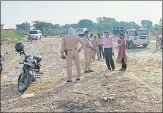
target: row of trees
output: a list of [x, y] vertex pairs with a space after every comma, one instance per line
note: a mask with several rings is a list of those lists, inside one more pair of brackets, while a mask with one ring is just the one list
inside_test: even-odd
[[115, 18], [103, 17], [98, 17], [97, 20], [97, 22], [93, 22], [92, 20], [84, 19], [80, 20], [78, 23], [70, 24], [66, 24], [62, 26], [58, 24], [53, 24], [48, 22], [40, 21], [33, 21], [33, 26], [30, 26], [30, 23], [24, 22], [26, 23], [18, 24], [16, 26], [16, 31], [23, 33], [28, 33], [31, 27], [33, 27], [42, 31], [44, 35], [45, 34], [54, 35], [65, 34], [67, 30], [67, 28], [71, 27], [76, 28], [87, 28], [92, 32], [102, 32], [107, 31], [112, 32], [113, 25], [114, 26], [122, 26], [126, 28], [126, 29], [133, 28], [137, 28], [142, 27], [146, 28], [150, 31], [153, 32], [157, 27], [160, 31], [162, 28], [162, 26], [158, 24], [153, 25], [152, 21], [148, 20], [143, 20], [141, 21], [141, 25], [139, 25], [134, 22], [130, 22], [120, 21], [120, 22], [114, 19]]

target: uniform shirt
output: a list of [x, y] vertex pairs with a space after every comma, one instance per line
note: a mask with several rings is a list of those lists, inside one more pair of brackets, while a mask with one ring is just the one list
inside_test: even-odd
[[112, 48], [113, 51], [114, 47], [112, 37], [108, 36], [108, 38], [104, 37], [102, 41], [102, 43], [105, 49], [106, 48]]
[[98, 44], [96, 39], [94, 37], [91, 41], [93, 47], [97, 46]]
[[89, 47], [87, 46], [89, 46], [93, 47], [90, 40], [86, 37], [84, 37], [83, 40], [85, 41], [84, 52], [91, 52], [91, 48]]
[[62, 40], [61, 49], [61, 53], [64, 53], [65, 50], [70, 50], [79, 48], [78, 47], [78, 42], [82, 43], [81, 44], [81, 47], [77, 50], [82, 50], [84, 47], [85, 42], [79, 38], [79, 37], [74, 35], [68, 34], [69, 35], [65, 35]]

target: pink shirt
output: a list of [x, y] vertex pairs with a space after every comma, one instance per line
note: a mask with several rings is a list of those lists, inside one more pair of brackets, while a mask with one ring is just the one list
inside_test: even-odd
[[105, 49], [106, 48], [110, 48], [114, 49], [114, 47], [112, 37], [107, 37], [109, 38], [104, 37], [102, 41], [102, 43]]

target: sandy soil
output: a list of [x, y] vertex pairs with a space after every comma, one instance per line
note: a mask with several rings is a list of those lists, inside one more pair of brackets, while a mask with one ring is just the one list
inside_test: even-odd
[[[162, 51], [155, 51], [155, 41], [152, 39], [150, 45], [146, 48], [138, 48], [127, 50], [128, 60], [128, 68], [126, 72], [122, 72], [118, 71], [120, 69], [120, 65], [116, 63], [116, 70], [113, 72], [108, 71], [104, 60], [96, 61], [92, 63], [92, 68], [95, 72], [88, 74], [82, 74], [81, 81], [75, 81], [72, 83], [66, 83], [66, 61], [61, 59], [59, 54], [61, 39], [59, 38], [45, 38], [36, 41], [32, 44], [28, 42], [25, 42], [27, 54], [32, 54], [41, 55], [43, 58], [41, 69], [44, 73], [40, 79], [36, 82], [31, 84], [27, 91], [23, 95], [32, 93], [34, 95], [31, 97], [27, 97], [25, 98], [17, 92], [17, 83], [18, 75], [20, 74], [22, 65], [18, 63], [23, 60], [23, 56], [19, 56], [14, 50], [14, 44], [2, 45], [0, 51], [9, 53], [6, 58], [4, 70], [1, 76], [1, 111], [4, 112], [47, 112], [59, 112], [63, 111], [68, 112], [90, 112], [92, 111], [101, 112], [161, 112], [162, 110]], [[82, 73], [84, 68], [84, 61], [83, 52], [82, 50], [80, 60], [81, 58]], [[74, 81], [76, 73], [75, 67], [73, 64], [73, 69]], [[116, 47], [114, 59], [116, 59], [117, 53], [117, 49]]]

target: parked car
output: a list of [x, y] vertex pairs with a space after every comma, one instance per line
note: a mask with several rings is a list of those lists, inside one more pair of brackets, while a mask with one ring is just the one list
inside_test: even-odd
[[31, 30], [28, 35], [28, 39], [33, 39], [31, 40], [35, 39], [35, 40], [43, 38], [42, 37], [42, 35], [41, 30]]
[[147, 29], [144, 28], [134, 29], [135, 28], [126, 30], [125, 34], [126, 32], [126, 38], [125, 36], [126, 40], [126, 44], [128, 49], [130, 49], [139, 45], [144, 45], [142, 46], [147, 47], [149, 44], [149, 34]]

